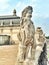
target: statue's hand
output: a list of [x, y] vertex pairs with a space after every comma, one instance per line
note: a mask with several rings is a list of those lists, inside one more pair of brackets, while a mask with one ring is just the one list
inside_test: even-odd
[[33, 43], [33, 39], [26, 39], [25, 42], [26, 47], [27, 45], [31, 45], [32, 47]]

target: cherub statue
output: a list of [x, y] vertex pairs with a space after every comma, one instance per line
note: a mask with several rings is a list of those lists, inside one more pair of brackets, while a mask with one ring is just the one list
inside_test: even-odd
[[[35, 56], [35, 52], [32, 50], [35, 50], [35, 46], [36, 44], [34, 42], [34, 38], [35, 30], [33, 22], [31, 20], [33, 10], [31, 6], [29, 6], [25, 8], [22, 12], [22, 17], [20, 23], [20, 31], [18, 35], [18, 38], [20, 42], [19, 45], [19, 57], [20, 55], [19, 59], [21, 59], [22, 62], [22, 59], [25, 60], [33, 60], [34, 58], [35, 57], [31, 54], [34, 54]], [[20, 53], [21, 52], [23, 53]], [[21, 57], [21, 58], [20, 58], [20, 57]]]
[[36, 61], [36, 65], [38, 65], [38, 60], [41, 54], [41, 53], [43, 50], [44, 45], [46, 42], [45, 36], [41, 28], [42, 27], [38, 27], [35, 33], [36, 46], [36, 53], [35, 57]]

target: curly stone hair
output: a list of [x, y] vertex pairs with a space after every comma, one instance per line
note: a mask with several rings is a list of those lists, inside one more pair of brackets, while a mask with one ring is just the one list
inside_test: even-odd
[[26, 7], [22, 12], [22, 17], [25, 17], [27, 12], [28, 12], [30, 9], [32, 13], [33, 12], [33, 8], [30, 6]]

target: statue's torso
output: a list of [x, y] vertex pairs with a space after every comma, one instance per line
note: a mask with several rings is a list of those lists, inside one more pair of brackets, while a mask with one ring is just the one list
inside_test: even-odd
[[35, 29], [34, 26], [33, 22], [30, 20], [26, 20], [24, 24], [24, 28], [27, 38], [29, 38], [33, 37]]

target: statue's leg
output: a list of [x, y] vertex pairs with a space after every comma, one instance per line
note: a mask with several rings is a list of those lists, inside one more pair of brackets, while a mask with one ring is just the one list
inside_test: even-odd
[[[29, 46], [27, 49], [28, 53], [26, 54], [26, 58], [24, 62], [24, 65], [35, 65], [35, 50], [32, 49], [32, 46]], [[33, 50], [33, 54], [32, 52]]]

